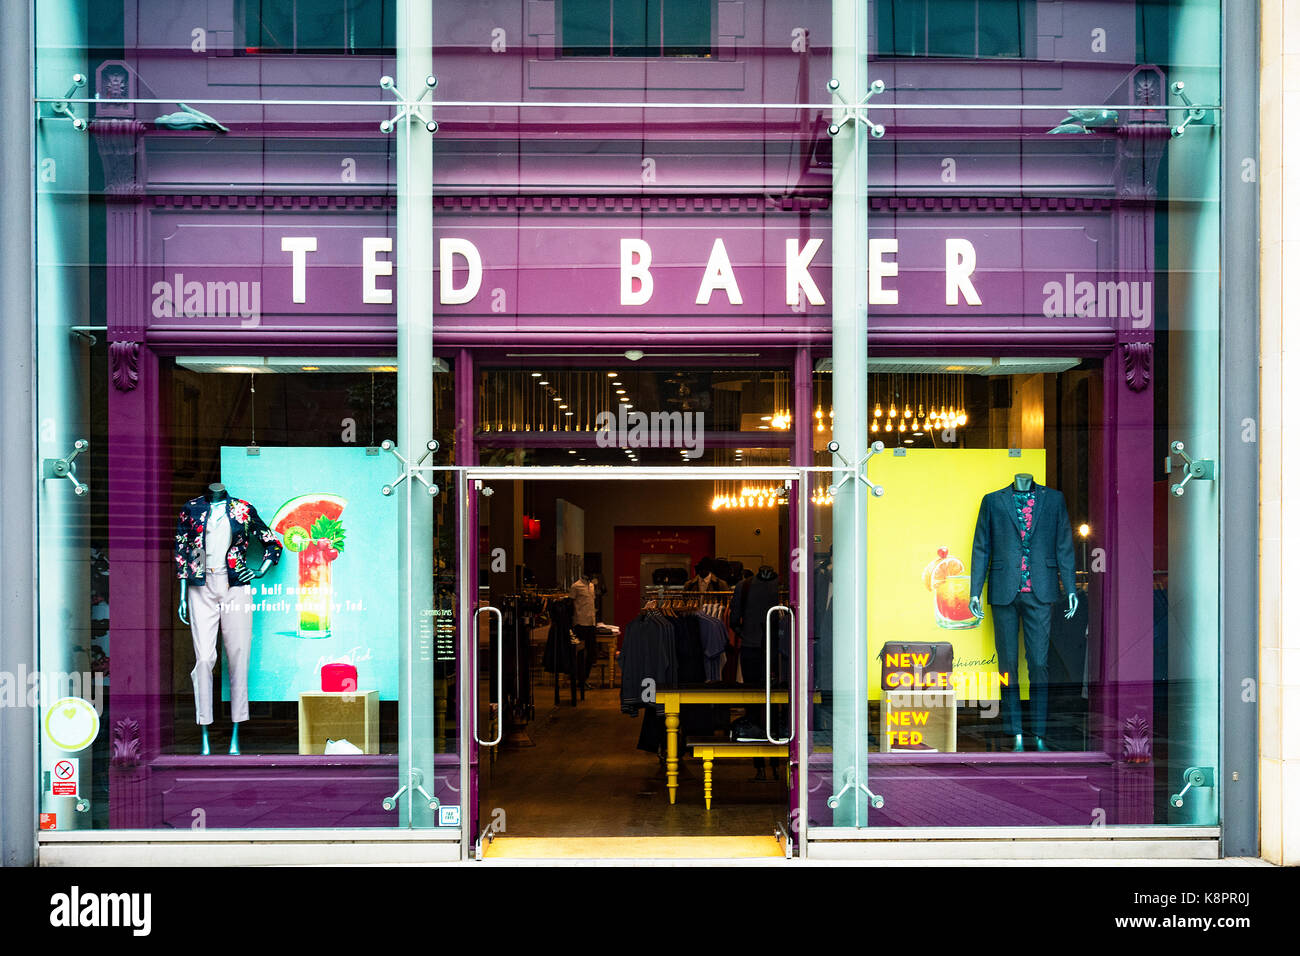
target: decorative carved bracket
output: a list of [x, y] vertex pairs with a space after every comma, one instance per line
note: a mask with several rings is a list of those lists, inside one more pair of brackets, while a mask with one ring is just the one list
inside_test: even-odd
[[137, 167], [137, 157], [145, 125], [134, 119], [97, 119], [91, 124], [90, 129], [98, 148], [104, 172], [105, 186], [105, 198], [111, 201], [138, 201], [143, 197], [144, 191]]
[[114, 387], [119, 391], [127, 392], [135, 389], [138, 383], [139, 373], [139, 357], [140, 343], [131, 341], [110, 342], [109, 349], [111, 374]]
[[1151, 379], [1152, 342], [1126, 342], [1121, 345], [1124, 360], [1125, 378], [1128, 387], [1135, 392], [1141, 392], [1147, 388]]

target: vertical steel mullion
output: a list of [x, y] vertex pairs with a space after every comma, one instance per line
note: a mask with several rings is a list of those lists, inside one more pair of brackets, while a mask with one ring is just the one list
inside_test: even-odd
[[[1259, 627], [1259, 524], [1260, 482], [1258, 444], [1239, 440], [1244, 421], [1260, 422], [1259, 164], [1260, 160], [1259, 101], [1259, 5], [1251, 4], [1247, 12], [1224, 2], [1221, 9], [1221, 64], [1239, 64], [1240, 68], [1222, 71], [1220, 219], [1221, 274], [1220, 307], [1221, 476], [1220, 513], [1220, 707], [1219, 818], [1222, 826], [1221, 849], [1222, 856], [1259, 856], [1261, 848], [1259, 780], [1260, 754], [1258, 689], [1254, 701], [1243, 700], [1242, 680], [1254, 678], [1258, 687], [1261, 638]], [[1255, 159], [1256, 176], [1242, 178], [1242, 160]], [[1230, 309], [1250, 321], [1226, 321]]]
[[[398, 451], [412, 465], [422, 458], [433, 435], [432, 303], [433, 299], [432, 136], [408, 117], [393, 131], [397, 139], [396, 241], [394, 248], [396, 287], [398, 375]], [[433, 594], [433, 502], [424, 484], [411, 476], [398, 487], [399, 527], [399, 685], [402, 696], [399, 727], [399, 784], [412, 787], [401, 804], [408, 827], [436, 826], [436, 814], [412, 788], [418, 776], [428, 793], [433, 794], [435, 752], [433, 665], [434, 651]], [[418, 95], [432, 70], [432, 5], [414, 0], [399, 0], [396, 60], [396, 86], [406, 96]]]

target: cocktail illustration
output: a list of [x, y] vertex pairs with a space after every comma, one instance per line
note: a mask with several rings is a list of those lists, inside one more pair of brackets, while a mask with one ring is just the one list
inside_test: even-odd
[[980, 619], [970, 612], [970, 576], [961, 560], [951, 555], [946, 547], [941, 547], [937, 549], [937, 558], [928, 563], [923, 571], [923, 585], [934, 594], [934, 606], [936, 625], [942, 629], [968, 629], [978, 625]]
[[298, 555], [298, 614], [297, 637], [310, 639], [331, 637], [331, 610], [333, 602], [332, 565], [344, 549], [345, 533], [340, 518], [347, 501], [342, 497], [326, 494], [310, 494], [296, 497], [284, 503], [271, 521], [271, 529], [282, 536], [286, 548]]

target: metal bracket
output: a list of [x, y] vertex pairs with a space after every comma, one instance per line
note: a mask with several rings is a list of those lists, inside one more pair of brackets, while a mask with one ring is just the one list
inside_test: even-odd
[[1184, 798], [1191, 788], [1208, 787], [1212, 788], [1214, 784], [1214, 772], [1212, 767], [1192, 767], [1186, 769], [1183, 774], [1184, 786], [1182, 790], [1170, 796], [1170, 805], [1175, 808], [1182, 808], [1184, 804]]
[[426, 445], [426, 451], [419, 459], [412, 463], [402, 456], [396, 449], [395, 443], [390, 440], [385, 440], [381, 443], [380, 448], [391, 453], [403, 465], [403, 470], [396, 480], [389, 484], [384, 485], [381, 489], [382, 495], [391, 496], [399, 485], [408, 478], [424, 483], [430, 496], [436, 496], [440, 490], [430, 479], [425, 477], [426, 472], [432, 474], [434, 466], [422, 464], [431, 456], [439, 450], [441, 444], [436, 440], [430, 440]]
[[865, 784], [857, 783], [855, 771], [851, 768], [844, 773], [844, 785], [833, 795], [827, 799], [827, 806], [831, 809], [836, 809], [844, 795], [850, 790], [860, 790], [866, 795], [872, 808], [879, 809], [884, 806], [884, 798], [872, 792]]
[[856, 477], [869, 487], [873, 496], [880, 497], [885, 493], [883, 487], [872, 482], [866, 477], [866, 467], [868, 462], [873, 456], [883, 453], [884, 449], [883, 441], [872, 442], [867, 452], [856, 464], [850, 462], [840, 453], [838, 441], [830, 441], [826, 447], [826, 451], [838, 458], [850, 471], [834, 484], [827, 488], [828, 495], [833, 496], [844, 483]]
[[81, 452], [88, 448], [89, 442], [84, 439], [75, 441], [73, 452], [65, 458], [53, 459], [44, 459], [42, 465], [42, 479], [46, 480], [66, 478], [72, 482], [76, 496], [85, 496], [88, 492], [88, 486], [78, 480], [76, 476], [75, 460]]
[[404, 118], [413, 117], [421, 121], [430, 134], [438, 132], [439, 124], [430, 116], [426, 116], [421, 106], [422, 102], [430, 95], [437, 84], [437, 78], [431, 74], [425, 77], [425, 90], [413, 101], [409, 101], [395, 85], [394, 79], [389, 75], [382, 76], [379, 84], [382, 89], [391, 91], [397, 99], [399, 108], [394, 116], [380, 123], [380, 131], [386, 134], [393, 132], [399, 122]]
[[793, 859], [793, 843], [789, 831], [782, 821], [778, 821], [774, 827], [774, 837], [779, 845], [783, 846], [785, 859]]
[[80, 73], [75, 73], [72, 78], [70, 87], [66, 93], [62, 101], [56, 101], [51, 106], [52, 112], [57, 115], [65, 116], [71, 119], [73, 128], [82, 132], [88, 131], [89, 123], [85, 118], [79, 117], [74, 113], [71, 103], [67, 102], [80, 89], [86, 85], [86, 77]]
[[1202, 125], [1214, 125], [1212, 120], [1206, 120], [1208, 111], [1199, 105], [1192, 103], [1185, 94], [1185, 85], [1181, 80], [1172, 84], [1170, 88], [1171, 94], [1178, 97], [1186, 107], [1183, 120], [1180, 124], [1171, 128], [1170, 133], [1171, 138], [1178, 138], [1184, 135], [1189, 125], [1195, 124]]
[[[1186, 454], [1184, 442], [1179, 441], [1173, 441], [1170, 447], [1172, 452], [1183, 459], [1183, 479], [1169, 489], [1174, 497], [1182, 497], [1185, 493], [1185, 487], [1190, 480], [1214, 480], [1217, 476], [1217, 462], [1213, 459], [1193, 459]], [[1166, 458], [1166, 473], [1172, 473], [1172, 458]]]
[[426, 800], [429, 810], [436, 811], [439, 807], [439, 801], [430, 795], [422, 786], [423, 778], [422, 771], [417, 768], [411, 768], [409, 772], [409, 782], [400, 786], [396, 792], [382, 801], [384, 811], [391, 811], [395, 810], [402, 795], [408, 793], [418, 793]]
[[474, 853], [474, 859], [479, 862], [485, 858], [483, 852], [485, 840], [488, 845], [494, 842], [495, 834], [494, 824], [489, 823], [484, 829], [475, 842]]
[[878, 79], [872, 82], [868, 91], [857, 104], [849, 104], [840, 92], [840, 82], [835, 78], [831, 78], [826, 85], [827, 89], [844, 108], [844, 113], [838, 122], [834, 121], [827, 127], [827, 133], [833, 138], [849, 123], [859, 122], [869, 127], [871, 137], [882, 138], [886, 131], [885, 127], [870, 120], [866, 107], [871, 98], [885, 91], [885, 83]]

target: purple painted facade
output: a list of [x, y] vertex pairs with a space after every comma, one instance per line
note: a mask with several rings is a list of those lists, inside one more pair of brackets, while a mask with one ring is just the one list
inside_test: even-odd
[[[113, 725], [138, 726], [139, 759], [112, 768], [110, 805], [113, 828], [189, 827], [187, 806], [210, 807], [207, 827], [394, 826], [378, 802], [395, 788], [396, 758], [198, 757], [173, 751], [171, 695], [182, 693], [169, 652], [176, 593], [168, 556], [176, 503], [164, 450], [172, 428], [164, 367], [172, 355], [386, 355], [396, 348], [396, 303], [364, 302], [366, 288], [394, 289], [391, 273], [367, 279], [365, 238], [392, 241], [373, 261], [402, 267], [394, 197], [396, 146], [377, 126], [393, 109], [377, 78], [393, 71], [392, 57], [268, 56], [245, 53], [233, 4], [128, 2], [126, 56], [100, 65], [92, 137], [104, 165], [106, 309], [113, 378], [107, 396], [110, 488], [109, 543], [113, 564]], [[828, 119], [830, 4], [720, 0], [715, 9], [716, 58], [698, 61], [569, 60], [557, 54], [557, 3], [492, 0], [436, 17], [434, 249], [444, 238], [471, 242], [482, 260], [481, 285], [471, 301], [436, 305], [433, 353], [455, 358], [456, 464], [475, 463], [475, 370], [509, 352], [624, 348], [713, 350], [754, 351], [795, 375], [794, 433], [771, 442], [791, 446], [793, 465], [813, 464], [811, 363], [830, 353], [832, 264]], [[897, 241], [897, 274], [882, 280], [898, 302], [869, 305], [871, 345], [881, 355], [1064, 355], [1102, 360], [1104, 397], [1090, 458], [1095, 541], [1109, 554], [1109, 573], [1095, 577], [1089, 615], [1099, 681], [1086, 753], [871, 755], [871, 774], [892, 797], [870, 826], [1090, 825], [1097, 807], [1119, 824], [1154, 823], [1151, 770], [1123, 760], [1124, 721], [1153, 718], [1154, 366], [1158, 175], [1168, 135], [1164, 112], [1165, 75], [1136, 61], [1132, 3], [1031, 3], [1034, 62], [880, 59], [872, 68], [892, 92], [871, 108], [890, 134], [870, 147], [870, 240]], [[151, 119], [171, 107], [112, 103], [113, 97], [227, 101], [205, 106], [231, 133], [159, 130]], [[1116, 125], [1087, 136], [1047, 136], [1058, 116], [1017, 105], [1103, 103], [1119, 111]], [[642, 306], [621, 303], [620, 239], [640, 239], [652, 249], [653, 296]], [[966, 239], [978, 259], [969, 279], [981, 302], [948, 304], [947, 241]], [[789, 301], [788, 243], [821, 242], [806, 271], [825, 302]], [[743, 301], [732, 304], [723, 290], [695, 303], [715, 240], [722, 239]], [[812, 824], [824, 823], [830, 757], [817, 753], [808, 768]], [[209, 286], [228, 287], [259, 288], [256, 315], [212, 307]], [[313, 236], [305, 264], [305, 301], [295, 303], [293, 258], [283, 241]], [[439, 794], [454, 801], [460, 757], [450, 753], [438, 771]], [[1098, 25], [1115, 39], [1101, 56], [1074, 48]], [[950, 814], [953, 793], [980, 796], [985, 811]], [[691, 104], [826, 104], [719, 112]], [[956, 103], [952, 111], [893, 112], [890, 103]], [[562, 104], [541, 106], [436, 106], [438, 100]], [[492, 445], [546, 445], [545, 437], [494, 436]], [[680, 103], [675, 109], [580, 106], [590, 103]], [[194, 24], [206, 24], [207, 52], [189, 53]], [[283, 105], [266, 100], [354, 101], [353, 105]], [[468, 265], [460, 258], [449, 288], [464, 288]], [[506, 53], [490, 52], [493, 29], [505, 30]], [[960, 111], [974, 101], [1007, 106], [1003, 111]], [[792, 31], [803, 29], [808, 46], [792, 50]], [[792, 516], [793, 539], [811, 515]], [[433, 274], [435, 303], [446, 277]], [[867, 269], [863, 257], [837, 267]]]

